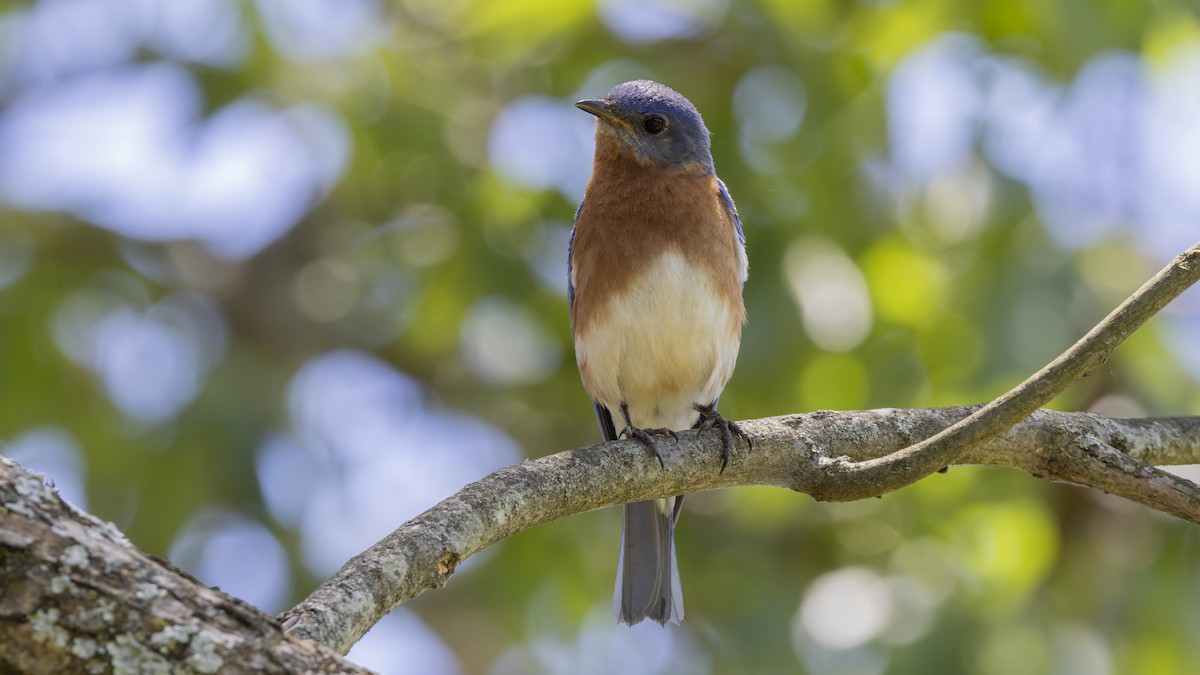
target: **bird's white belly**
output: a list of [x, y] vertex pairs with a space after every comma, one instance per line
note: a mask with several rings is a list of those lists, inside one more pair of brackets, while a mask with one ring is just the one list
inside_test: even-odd
[[690, 428], [699, 417], [692, 404], [709, 405], [715, 400], [733, 372], [740, 340], [740, 328], [727, 301], [720, 296], [704, 272], [692, 266], [680, 253], [672, 251], [663, 254], [643, 276], [610, 301], [575, 339], [577, 361], [588, 393], [611, 411], [619, 429], [621, 404], [627, 405], [633, 425], [640, 428], [664, 427], [677, 430]]

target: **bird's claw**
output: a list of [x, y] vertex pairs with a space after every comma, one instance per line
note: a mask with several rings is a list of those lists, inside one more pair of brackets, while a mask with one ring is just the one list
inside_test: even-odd
[[678, 443], [678, 436], [676, 432], [668, 428], [651, 428], [643, 429], [634, 427], [630, 419], [627, 405], [621, 404], [621, 411], [626, 424], [621, 433], [624, 437], [636, 439], [653, 451], [660, 464], [661, 468], [665, 469], [664, 456], [654, 436], [671, 436], [674, 441]]
[[641, 442], [646, 446], [653, 451], [660, 464], [660, 467], [665, 468], [664, 456], [654, 436], [671, 436], [677, 443], [678, 439], [677, 433], [672, 430], [667, 428], [662, 428], [640, 429], [627, 424], [621, 432], [626, 438], [632, 438]]
[[698, 428], [702, 431], [717, 428], [721, 431], [723, 444], [721, 469], [719, 473], [723, 473], [730, 462], [733, 439], [735, 434], [745, 441], [748, 448], [748, 452], [753, 450], [753, 444], [747, 433], [737, 424], [724, 418], [714, 408], [695, 403], [693, 407], [701, 414], [701, 422]]

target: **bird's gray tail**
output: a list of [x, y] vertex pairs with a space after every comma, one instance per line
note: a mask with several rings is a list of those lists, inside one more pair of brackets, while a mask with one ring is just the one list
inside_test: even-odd
[[674, 526], [682, 496], [673, 498], [632, 503], [624, 505], [624, 519], [614, 601], [620, 622], [633, 626], [648, 617], [660, 624], [678, 623], [683, 619], [684, 611], [673, 539]]

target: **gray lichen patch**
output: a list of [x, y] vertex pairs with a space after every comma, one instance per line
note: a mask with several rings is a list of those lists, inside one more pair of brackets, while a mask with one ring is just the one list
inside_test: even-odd
[[59, 647], [66, 647], [70, 638], [69, 632], [59, 625], [60, 613], [56, 608], [36, 610], [29, 618], [30, 624], [33, 629], [33, 639], [40, 643], [48, 642]]
[[44, 476], [32, 473], [28, 471], [21, 471], [17, 473], [14, 483], [15, 490], [21, 496], [35, 503], [39, 502], [49, 494], [49, 490], [44, 483]]
[[186, 663], [200, 673], [217, 673], [223, 665], [223, 660], [217, 652], [217, 644], [208, 633], [201, 632], [192, 639]]
[[188, 643], [194, 635], [198, 632], [199, 628], [197, 624], [193, 622], [184, 624], [171, 625], [164, 628], [150, 637], [149, 643], [161, 652], [166, 652], [179, 645]]
[[159, 586], [145, 582], [139, 582], [136, 586], [135, 596], [140, 600], [150, 601], [162, 598], [167, 595], [167, 591]]
[[96, 655], [99, 651], [99, 645], [93, 640], [89, 638], [76, 638], [72, 641], [71, 648], [72, 654], [81, 659], [89, 659]]
[[99, 519], [86, 513], [75, 510], [74, 513], [79, 519], [64, 518], [56, 520], [53, 524], [51, 530], [54, 534], [80, 543], [93, 550], [102, 550], [104, 544], [114, 545], [127, 550], [136, 550], [132, 544], [116, 526], [110, 522]]
[[51, 578], [49, 585], [49, 589], [52, 594], [59, 595], [66, 593], [72, 593], [78, 588], [68, 576], [62, 575]]
[[116, 525], [109, 521], [99, 521], [101, 524], [101, 528], [107, 537], [113, 542], [126, 549], [134, 549], [133, 544]]
[[147, 675], [169, 675], [173, 670], [170, 662], [143, 644], [134, 636], [127, 634], [122, 634], [106, 644], [105, 648], [110, 658], [113, 673], [137, 673]]
[[60, 561], [63, 565], [64, 571], [68, 571], [74, 567], [81, 567], [87, 565], [89, 558], [87, 550], [81, 545], [76, 544], [66, 548], [60, 557]]
[[4, 502], [3, 507], [8, 510], [29, 517], [33, 517], [34, 515], [33, 511], [23, 502], [18, 501], [16, 502]]
[[187, 655], [185, 661], [188, 667], [198, 673], [217, 673], [223, 665], [223, 659], [218, 652], [218, 642], [209, 633], [202, 631], [199, 622], [192, 622], [168, 626], [150, 637], [149, 644], [163, 654], [168, 654], [181, 645], [187, 645]]

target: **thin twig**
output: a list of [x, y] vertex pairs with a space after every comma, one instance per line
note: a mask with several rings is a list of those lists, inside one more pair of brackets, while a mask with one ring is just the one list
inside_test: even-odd
[[1116, 347], [1172, 300], [1200, 279], [1200, 242], [1197, 242], [1159, 272], [1069, 349], [1022, 383], [961, 421], [924, 440], [884, 457], [858, 462], [838, 458], [828, 461], [827, 479], [804, 489], [816, 498], [827, 499], [827, 485], [845, 482], [847, 474], [856, 474], [863, 491], [848, 494], [838, 488], [839, 499], [852, 500], [881, 495], [909, 484], [943, 467], [956, 463], [971, 448], [999, 435], [1047, 403], [1078, 379], [1106, 362]]

